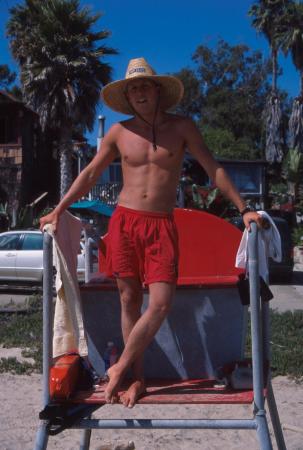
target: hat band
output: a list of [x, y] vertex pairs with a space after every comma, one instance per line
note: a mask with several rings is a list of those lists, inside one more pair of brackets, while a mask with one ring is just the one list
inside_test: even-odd
[[134, 68], [129, 70], [128, 75], [131, 75], [135, 73], [146, 73], [146, 68], [142, 67], [137, 67], [139, 68]]

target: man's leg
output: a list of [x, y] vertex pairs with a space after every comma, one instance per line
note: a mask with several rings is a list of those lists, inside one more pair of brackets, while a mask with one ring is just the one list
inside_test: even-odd
[[[143, 298], [142, 285], [139, 279], [131, 278], [125, 278], [121, 279], [117, 279], [117, 283], [119, 291], [121, 303], [121, 324], [124, 343], [126, 345], [130, 333], [138, 320], [141, 316], [141, 310]], [[134, 361], [132, 365], [133, 381], [126, 392], [121, 398], [123, 404], [130, 407], [134, 405], [137, 399], [145, 390], [143, 367], [144, 354], [142, 355]]]
[[118, 362], [109, 369], [108, 373], [110, 380], [105, 393], [106, 400], [109, 404], [113, 402], [120, 384], [126, 372], [136, 360], [142, 356], [146, 348], [152, 340], [170, 310], [175, 289], [175, 285], [163, 282], [158, 282], [149, 285], [149, 303], [148, 307], [142, 316], [137, 321], [129, 335], [123, 352]]

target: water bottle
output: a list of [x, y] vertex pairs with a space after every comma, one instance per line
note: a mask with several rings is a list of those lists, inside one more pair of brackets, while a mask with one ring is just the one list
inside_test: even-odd
[[104, 359], [105, 369], [105, 374], [106, 374], [108, 370], [112, 365], [116, 363], [118, 357], [118, 353], [117, 349], [112, 341], [109, 341], [105, 350], [103, 358]]

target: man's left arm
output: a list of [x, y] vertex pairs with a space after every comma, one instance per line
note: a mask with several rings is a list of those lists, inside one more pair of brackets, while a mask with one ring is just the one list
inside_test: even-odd
[[[194, 123], [190, 119], [185, 119], [184, 124], [185, 145], [190, 154], [199, 162], [215, 185], [219, 188], [223, 195], [227, 198], [236, 206], [240, 213], [245, 210], [246, 204], [244, 200], [228, 175], [224, 169], [214, 158], [204, 142], [204, 141], [200, 132]], [[253, 211], [244, 213], [243, 220], [245, 225], [249, 230], [251, 221], [255, 221], [259, 227], [262, 225], [262, 219], [260, 215]]]

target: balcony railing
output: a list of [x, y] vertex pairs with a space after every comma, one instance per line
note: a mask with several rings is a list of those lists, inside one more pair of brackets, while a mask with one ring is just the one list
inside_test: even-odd
[[21, 165], [22, 163], [22, 147], [18, 144], [0, 144], [0, 161], [2, 165]]
[[[90, 192], [90, 196], [91, 200], [99, 200], [109, 206], [116, 206], [118, 201], [118, 197], [122, 189], [122, 182], [109, 182], [102, 184], [98, 184], [93, 187]], [[183, 189], [180, 183], [177, 188], [176, 206], [180, 207], [184, 207], [184, 194]]]
[[99, 200], [108, 205], [109, 206], [116, 206], [118, 201], [118, 197], [122, 188], [122, 183], [116, 182], [109, 182], [102, 184], [98, 184], [93, 187], [90, 192], [91, 198], [93, 200]]

